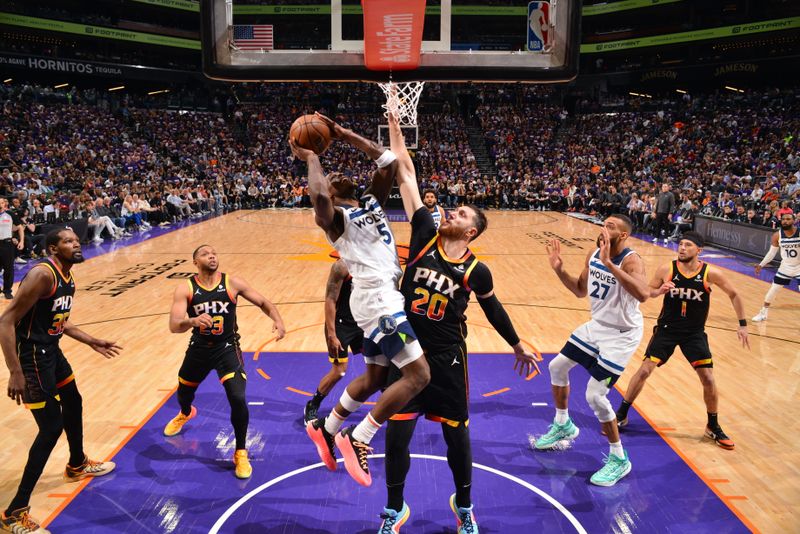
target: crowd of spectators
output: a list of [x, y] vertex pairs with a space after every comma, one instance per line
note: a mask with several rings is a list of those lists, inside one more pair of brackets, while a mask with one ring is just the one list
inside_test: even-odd
[[[616, 102], [613, 113], [599, 109], [571, 115], [560, 106], [555, 91], [528, 86], [473, 86], [454, 92], [441, 85], [429, 84], [414, 157], [422, 189], [434, 189], [441, 203], [450, 207], [466, 202], [497, 209], [576, 211], [602, 217], [615, 212], [628, 213], [640, 229], [653, 231], [656, 238], [669, 238], [700, 214], [775, 228], [780, 210], [800, 211], [800, 145], [795, 135], [800, 129], [797, 91], [770, 90], [743, 94], [720, 93], [666, 99], [659, 110]], [[59, 91], [32, 85], [0, 85], [0, 196], [10, 199], [10, 209], [25, 228], [26, 242], [19, 261], [41, 254], [41, 231], [45, 224], [83, 218], [89, 226], [88, 240], [116, 239], [181, 220], [238, 209], [309, 207], [304, 165], [292, 157], [286, 142], [289, 126], [297, 116], [318, 109], [369, 138], [377, 138], [383, 95], [373, 86], [345, 84], [251, 84], [237, 86], [221, 97], [219, 113], [137, 107], [137, 97], [90, 90]], [[323, 157], [324, 169], [349, 174], [363, 191], [369, 184], [373, 164], [351, 146], [334, 142]], [[658, 217], [658, 194], [672, 194], [666, 217]], [[475, 153], [488, 153], [489, 165], [479, 166]], [[468, 133], [470, 127], [479, 131], [477, 143]]]

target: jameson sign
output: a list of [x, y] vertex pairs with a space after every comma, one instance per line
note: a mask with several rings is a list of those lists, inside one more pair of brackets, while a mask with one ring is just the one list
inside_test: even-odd
[[102, 76], [131, 79], [156, 80], [185, 81], [199, 77], [199, 74], [193, 72], [140, 66], [115, 64], [67, 59], [52, 58], [36, 56], [27, 56], [0, 52], [0, 69], [13, 68], [37, 71], [44, 71], [71, 74]]

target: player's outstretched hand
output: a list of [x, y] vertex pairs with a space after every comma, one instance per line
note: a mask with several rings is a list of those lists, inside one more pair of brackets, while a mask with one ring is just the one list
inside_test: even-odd
[[762, 266], [759, 264], [758, 263], [755, 267], [755, 275], [758, 276], [759, 276], [762, 269]]
[[293, 138], [289, 138], [289, 143], [292, 153], [299, 159], [303, 161], [308, 161], [313, 155], [315, 158], [316, 154], [313, 151], [299, 146]]
[[272, 333], [277, 333], [276, 341], [283, 339], [285, 336], [286, 332], [284, 324], [280, 321], [274, 323], [272, 329]]
[[535, 357], [532, 353], [524, 349], [519, 344], [514, 347], [515, 359], [514, 370], [521, 376], [528, 376], [536, 366]]
[[108, 359], [118, 356], [122, 348], [113, 341], [97, 339], [95, 343], [90, 344], [90, 347], [97, 352], [101, 354]]
[[603, 264], [607, 266], [611, 263], [610, 250], [610, 235], [607, 228], [603, 227], [601, 229], [601, 237], [599, 245], [599, 258]]
[[17, 405], [20, 405], [23, 399], [23, 395], [25, 390], [25, 382], [24, 375], [20, 372], [18, 373], [11, 373], [8, 384], [8, 395], [12, 400], [16, 401]]
[[329, 127], [331, 137], [336, 139], [340, 138], [344, 130], [341, 126], [332, 119], [316, 111], [314, 115]]
[[750, 349], [749, 338], [747, 328], [746, 326], [740, 326], [737, 331], [737, 336], [740, 341], [745, 348]]
[[547, 252], [549, 261], [552, 269], [557, 272], [561, 271], [563, 267], [563, 261], [560, 254], [561, 250], [559, 240], [554, 238], [550, 240], [550, 243], [546, 245]]

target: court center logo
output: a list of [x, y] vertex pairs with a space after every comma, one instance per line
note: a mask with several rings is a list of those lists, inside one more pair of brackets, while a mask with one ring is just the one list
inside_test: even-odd
[[385, 335], [389, 335], [394, 334], [397, 330], [397, 321], [393, 316], [385, 315], [379, 318], [378, 325], [381, 332]]

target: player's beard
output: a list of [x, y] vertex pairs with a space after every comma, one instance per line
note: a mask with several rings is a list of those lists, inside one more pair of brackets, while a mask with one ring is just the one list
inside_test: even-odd
[[687, 264], [687, 265], [693, 263], [697, 257], [696, 255], [692, 256], [688, 255], [682, 258], [679, 252], [678, 258], [677, 258], [680, 263]]
[[794, 226], [794, 222], [792, 222], [787, 225], [781, 224], [781, 228], [785, 231], [787, 231], [791, 230]]
[[73, 252], [73, 253], [69, 261], [73, 264], [83, 263], [85, 261], [85, 257], [83, 256], [82, 251], [76, 251], [78, 252]]
[[452, 239], [460, 239], [463, 235], [464, 232], [451, 223], [444, 225], [440, 226], [439, 230], [439, 234], [444, 237]]
[[[619, 241], [619, 237], [611, 237], [610, 240], [610, 248], [612, 249], [617, 245]], [[602, 234], [597, 236], [596, 243], [597, 247], [600, 248], [601, 244], [601, 242]]]

